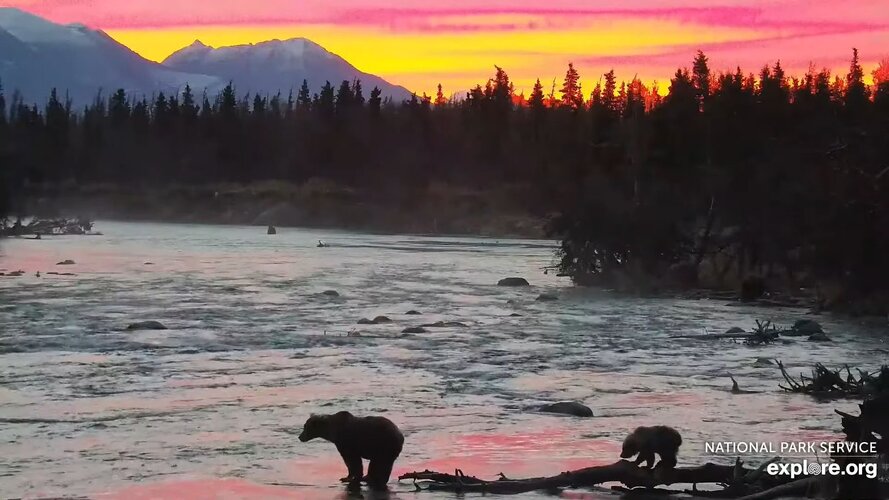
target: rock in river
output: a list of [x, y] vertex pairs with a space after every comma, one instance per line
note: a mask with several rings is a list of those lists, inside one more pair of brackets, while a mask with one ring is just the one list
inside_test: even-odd
[[414, 334], [427, 333], [426, 329], [422, 327], [409, 327], [402, 330], [402, 333], [409, 334]]
[[405, 315], [421, 315], [422, 313], [416, 310], [410, 310], [405, 313]]
[[57, 265], [74, 265], [76, 264], [75, 261], [68, 259], [57, 263]]
[[516, 287], [523, 286], [529, 286], [529, 282], [525, 279], [520, 277], [510, 277], [502, 279], [498, 282], [498, 286]]
[[277, 234], [277, 230], [276, 229], [273, 225], [269, 225], [267, 229], [267, 234], [270, 235], [275, 235]]
[[358, 321], [358, 324], [364, 325], [368, 325], [383, 324], [392, 322], [392, 320], [385, 316], [378, 316], [373, 319], [363, 318]]
[[589, 407], [577, 402], [558, 402], [551, 404], [545, 405], [538, 410], [542, 412], [553, 413], [582, 417], [593, 417], [593, 412]]
[[557, 301], [559, 297], [554, 294], [546, 293], [544, 293], [539, 295], [536, 299], [538, 301]]
[[127, 330], [165, 330], [168, 328], [161, 323], [157, 321], [143, 321], [128, 325]]
[[339, 297], [340, 295], [337, 291], [333, 290], [327, 290], [321, 293], [324, 295], [330, 297]]
[[809, 319], [802, 319], [796, 321], [792, 327], [792, 330], [796, 333], [803, 335], [809, 335], [821, 333], [824, 333], [822, 326], [816, 321]]

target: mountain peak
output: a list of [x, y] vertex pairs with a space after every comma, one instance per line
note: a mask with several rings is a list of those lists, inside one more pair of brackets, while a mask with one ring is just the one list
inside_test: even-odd
[[379, 77], [361, 72], [344, 59], [307, 38], [296, 37], [283, 40], [277, 39], [231, 46], [211, 48], [197, 41], [190, 46], [179, 50], [164, 60], [162, 65], [177, 71], [210, 75], [225, 81], [231, 81], [241, 90], [252, 92], [286, 92], [289, 88], [298, 87], [305, 79], [311, 89], [319, 89], [325, 81], [338, 82], [359, 79], [368, 87], [379, 86], [385, 96], [390, 96], [397, 100], [405, 99], [411, 95], [406, 89], [389, 83]]
[[212, 49], [212, 47], [205, 44], [197, 38], [193, 43], [188, 46], [187, 48], [192, 48], [197, 49], [199, 48]]

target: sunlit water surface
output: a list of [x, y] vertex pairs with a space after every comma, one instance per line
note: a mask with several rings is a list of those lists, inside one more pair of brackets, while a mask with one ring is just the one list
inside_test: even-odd
[[[855, 401], [820, 403], [807, 397], [782, 393], [778, 369], [753, 366], [757, 357], [781, 358], [796, 374], [817, 361], [873, 368], [888, 358], [886, 329], [822, 317], [834, 343], [812, 343], [803, 339], [756, 348], [723, 341], [675, 340], [669, 335], [724, 331], [730, 326], [752, 327], [757, 317], [788, 325], [805, 311], [733, 307], [721, 301], [640, 299], [576, 288], [541, 269], [552, 262], [554, 243], [543, 241], [377, 235], [286, 229], [271, 237], [257, 227], [99, 223], [103, 236], [10, 240], [0, 242], [0, 269], [28, 271], [19, 278], [0, 277], [0, 498], [83, 494], [99, 498], [342, 498], [344, 467], [333, 446], [324, 442], [299, 443], [295, 435], [308, 415], [347, 409], [356, 414], [383, 414], [404, 430], [407, 444], [394, 472], [459, 469], [483, 477], [532, 477], [616, 461], [623, 436], [638, 424], [669, 424], [680, 430], [684, 439], [679, 462], [695, 466], [717, 458], [704, 455], [705, 440], [775, 441], [832, 439], [839, 423], [833, 408], [855, 411]], [[595, 418], [581, 419], [535, 413], [535, 404], [576, 399], [594, 408]], [[467, 323], [467, 328], [431, 328], [425, 334], [401, 335], [403, 328], [441, 320]], [[412, 484], [392, 484], [396, 498], [453, 498], [447, 494], [415, 493]], [[520, 290], [494, 286], [504, 276], [526, 276], [534, 286]], [[170, 328], [163, 331], [125, 331], [127, 324], [156, 319]], [[728, 373], [759, 394], [731, 395]], [[391, 316], [392, 324], [357, 326], [360, 317]], [[543, 291], [559, 294], [559, 302], [535, 302]], [[338, 290], [339, 299], [321, 295], [324, 290]], [[72, 276], [46, 275], [48, 271], [76, 273]], [[316, 249], [319, 238], [332, 246]], [[55, 266], [67, 258], [77, 265]], [[422, 316], [404, 315], [413, 308]]]

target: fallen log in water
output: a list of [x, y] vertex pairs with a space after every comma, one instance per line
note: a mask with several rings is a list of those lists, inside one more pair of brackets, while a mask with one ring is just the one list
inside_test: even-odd
[[762, 322], [758, 320], [756, 322], [757, 327], [752, 332], [736, 331], [730, 331], [725, 333], [717, 334], [687, 335], [671, 335], [670, 339], [690, 339], [713, 340], [727, 339], [728, 340], [741, 340], [748, 345], [754, 345], [767, 344], [776, 341], [782, 333], [790, 330], [780, 330], [769, 321]]
[[55, 218], [51, 219], [35, 218], [26, 224], [20, 218], [10, 225], [6, 219], [0, 219], [0, 236], [58, 235], [82, 235], [89, 234], [93, 226], [93, 222], [87, 219], [78, 217], [79, 218]]
[[642, 468], [625, 459], [611, 464], [564, 472], [555, 476], [520, 479], [509, 479], [502, 475], [499, 479], [489, 481], [466, 475], [459, 469], [453, 474], [432, 471], [412, 472], [400, 476], [398, 480], [413, 480], [419, 489], [424, 490], [464, 493], [471, 492], [493, 494], [518, 494], [538, 490], [553, 491], [565, 488], [584, 488], [610, 482], [622, 483], [630, 488], [642, 487], [650, 489], [660, 485], [682, 484], [710, 484], [726, 486], [726, 491], [732, 491], [731, 497], [737, 497], [783, 483], [782, 478], [776, 478], [764, 472], [767, 462], [757, 469], [746, 469], [740, 460], [734, 465], [721, 465], [710, 463], [697, 467], [664, 468], [656, 467], [652, 469]]

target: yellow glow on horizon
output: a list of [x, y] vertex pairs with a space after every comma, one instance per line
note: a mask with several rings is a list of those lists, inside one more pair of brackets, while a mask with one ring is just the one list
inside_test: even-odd
[[[517, 89], [529, 91], [538, 76], [548, 89], [553, 77], [561, 78], [569, 61], [574, 61], [587, 91], [592, 89], [595, 80], [611, 67], [594, 67], [581, 62], [586, 57], [654, 55], [674, 46], [755, 40], [764, 34], [754, 29], [730, 29], [687, 24], [669, 20], [614, 19], [581, 26], [508, 30], [422, 31], [395, 32], [375, 28], [326, 25], [224, 26], [188, 26], [151, 30], [108, 30], [108, 34], [147, 59], [160, 61], [197, 39], [210, 46], [219, 47], [261, 42], [272, 39], [308, 38], [347, 60], [362, 71], [380, 76], [390, 82], [420, 93], [433, 94], [439, 82], [447, 92], [461, 92], [483, 82], [492, 75], [494, 64], [504, 67], [513, 79]], [[485, 20], [490, 26], [530, 22], [513, 16], [498, 16]], [[670, 75], [638, 74], [646, 82], [658, 78], [666, 82]], [[460, 24], [460, 19], [447, 18], [448, 23]], [[619, 75], [620, 79], [630, 80], [634, 75]], [[667, 85], [661, 83], [661, 93], [665, 91]]]

